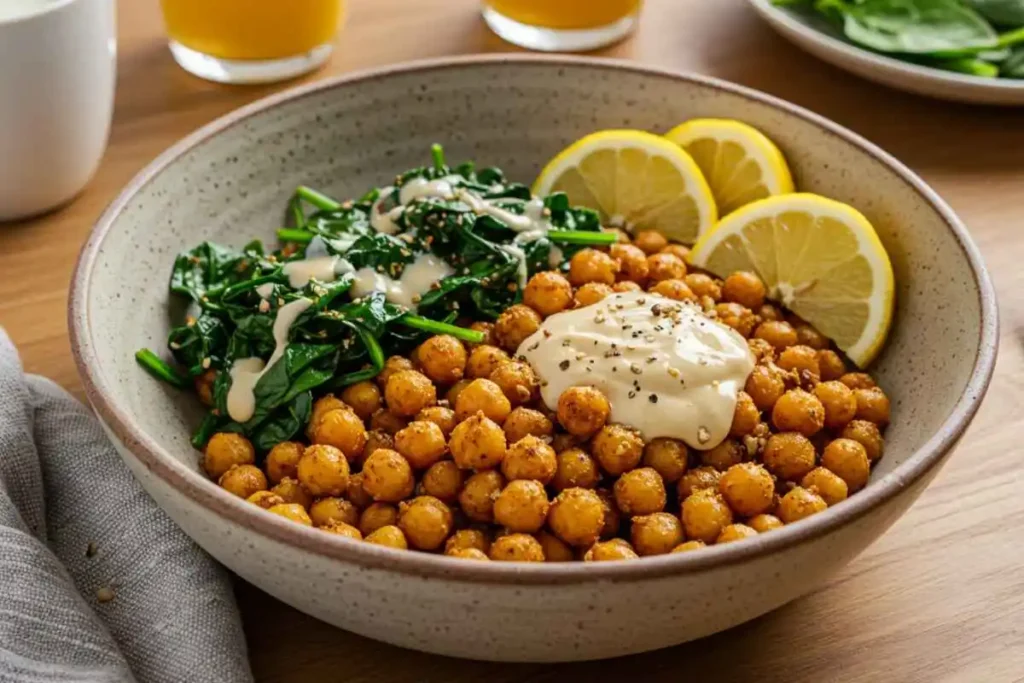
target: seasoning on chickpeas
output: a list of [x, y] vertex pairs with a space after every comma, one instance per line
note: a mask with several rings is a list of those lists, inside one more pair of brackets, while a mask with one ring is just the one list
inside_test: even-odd
[[781, 351], [790, 346], [796, 345], [798, 341], [796, 332], [792, 326], [788, 322], [780, 321], [766, 321], [757, 326], [754, 335], [757, 338], [763, 339], [771, 344], [776, 350]]
[[765, 303], [766, 291], [765, 285], [759, 277], [752, 273], [745, 271], [737, 271], [728, 276], [724, 281], [722, 287], [722, 297], [727, 301], [737, 303], [751, 310], [758, 310]]
[[363, 420], [350, 408], [331, 410], [322, 416], [313, 431], [311, 441], [315, 444], [330, 446], [340, 450], [349, 461], [354, 461], [360, 457], [366, 444], [367, 434]]
[[873, 388], [877, 385], [872, 378], [867, 373], [859, 372], [850, 372], [842, 375], [838, 380], [853, 390], [860, 389], [868, 389]]
[[562, 393], [558, 400], [557, 407], [557, 417], [560, 424], [572, 435], [583, 438], [590, 437], [603, 427], [610, 413], [610, 406], [607, 398], [595, 388], [586, 386], [576, 386], [568, 389]]
[[721, 479], [721, 473], [712, 467], [702, 466], [687, 471], [678, 481], [677, 488], [679, 500], [683, 501], [697, 491], [703, 489], [710, 489], [717, 490]]
[[573, 299], [573, 290], [568, 280], [560, 273], [552, 271], [543, 271], [532, 276], [525, 287], [523, 294], [524, 303], [544, 317], [556, 314], [568, 308]]
[[657, 282], [650, 290], [651, 292], [677, 301], [697, 301], [697, 296], [683, 280], [675, 279], [667, 279]]
[[267, 509], [270, 513], [278, 515], [297, 523], [307, 526], [312, 526], [312, 522], [304, 507], [298, 504], [292, 503], [276, 504]]
[[402, 417], [412, 417], [421, 410], [436, 403], [436, 388], [429, 378], [416, 370], [404, 370], [394, 374], [388, 379], [385, 389], [385, 398], [390, 412]]
[[472, 548], [480, 551], [484, 553], [488, 552], [491, 544], [490, 537], [479, 529], [469, 528], [455, 531], [445, 542], [445, 554], [451, 554], [455, 551]]
[[510, 481], [494, 501], [493, 512], [495, 522], [514, 532], [534, 533], [544, 526], [549, 508], [548, 498], [541, 481], [518, 479]]
[[848, 494], [848, 487], [845, 481], [832, 471], [823, 467], [817, 467], [802, 478], [800, 482], [801, 486], [817, 493], [830, 507], [847, 498]]
[[268, 452], [264, 464], [267, 477], [271, 483], [277, 484], [285, 477], [295, 477], [297, 465], [304, 452], [305, 448], [300, 442], [286, 441], [277, 444]]
[[543, 530], [533, 535], [540, 544], [543, 550], [546, 562], [568, 562], [576, 559], [572, 548], [550, 532]]
[[745, 386], [745, 391], [751, 398], [758, 409], [764, 411], [771, 411], [785, 392], [785, 385], [778, 371], [771, 366], [761, 365], [756, 365], [747, 380]]
[[489, 561], [490, 559], [485, 553], [475, 548], [459, 548], [445, 554], [451, 557], [462, 559], [478, 560]]
[[243, 464], [241, 465], [232, 465], [218, 480], [218, 484], [223, 488], [234, 495], [246, 499], [258, 492], [266, 490], [268, 483], [264, 472], [254, 465]]
[[772, 421], [780, 431], [795, 431], [809, 437], [814, 435], [824, 427], [825, 413], [822, 403], [815, 395], [800, 389], [792, 389], [783, 394], [774, 405], [772, 411]]
[[693, 272], [685, 275], [685, 283], [696, 296], [701, 297], [708, 297], [716, 303], [722, 298], [722, 291], [718, 282], [713, 278], [703, 273]]
[[686, 537], [699, 540], [708, 543], [713, 543], [725, 527], [732, 523], [733, 515], [727, 503], [718, 492], [712, 489], [699, 489], [683, 501], [681, 515]]
[[584, 553], [583, 558], [584, 562], [636, 559], [639, 557], [637, 553], [631, 545], [623, 539], [616, 538], [610, 540], [597, 542]]
[[363, 536], [366, 542], [396, 549], [404, 550], [408, 550], [408, 543], [402, 531], [398, 526], [392, 525], [387, 525], [379, 528], [368, 535]]
[[670, 553], [674, 548], [683, 542], [684, 532], [681, 520], [675, 515], [665, 512], [655, 512], [655, 513], [633, 517], [631, 524], [631, 539], [633, 547], [639, 555], [646, 556]]
[[[667, 238], [661, 233], [655, 230], [643, 230], [637, 232], [633, 237], [633, 244], [640, 249], [647, 255], [655, 254], [665, 249], [669, 246]], [[680, 258], [677, 254], [673, 254]]]
[[422, 421], [431, 422], [438, 426], [446, 439], [457, 424], [454, 410], [445, 406], [432, 406], [423, 409], [414, 417], [415, 421]]
[[264, 490], [254, 492], [254, 493], [247, 497], [246, 501], [256, 505], [264, 509], [268, 509], [274, 505], [285, 504], [286, 501], [279, 495], [271, 491]]
[[432, 381], [443, 384], [450, 384], [462, 379], [465, 372], [467, 357], [465, 346], [455, 337], [448, 335], [436, 335], [429, 338], [420, 345], [418, 356], [423, 371]]
[[305, 431], [308, 438], [311, 439], [315, 429], [321, 418], [327, 413], [334, 410], [351, 408], [345, 402], [331, 394], [328, 394], [318, 399], [314, 402], [310, 417]]
[[796, 372], [801, 379], [805, 377], [812, 378], [816, 383], [820, 378], [820, 366], [818, 360], [817, 352], [809, 346], [797, 344], [784, 349], [778, 356], [777, 366], [783, 370]]
[[450, 534], [452, 527], [452, 512], [446, 504], [434, 497], [427, 495], [414, 498], [410, 501], [399, 503], [398, 526], [404, 534], [408, 544], [417, 549], [430, 551], [441, 547]]
[[627, 292], [642, 291], [643, 288], [637, 283], [632, 281], [625, 280], [614, 283], [616, 284], [612, 286], [613, 292]]
[[459, 393], [454, 406], [457, 421], [461, 422], [478, 413], [482, 413], [486, 417], [500, 425], [505, 421], [512, 409], [511, 403], [502, 390], [496, 383], [488, 379], [479, 378], [474, 380]]
[[344, 536], [357, 540], [362, 540], [363, 536], [357, 528], [347, 523], [338, 521], [332, 521], [324, 525], [317, 527], [326, 532]]
[[594, 437], [591, 443], [592, 452], [604, 471], [613, 476], [620, 475], [633, 469], [640, 463], [643, 455], [644, 444], [639, 432], [621, 425], [613, 424], [603, 426]]
[[814, 388], [814, 393], [821, 403], [825, 412], [824, 425], [830, 429], [841, 429], [855, 417], [857, 406], [853, 391], [840, 382], [832, 380], [819, 383]]
[[743, 461], [747, 454], [745, 447], [735, 439], [727, 438], [711, 449], [699, 453], [702, 465], [709, 466], [723, 472], [732, 466]]
[[619, 510], [627, 516], [646, 515], [662, 511], [666, 503], [666, 493], [664, 485], [664, 481], [658, 472], [652, 468], [642, 467], [625, 472], [616, 480], [613, 489], [616, 504]]
[[796, 522], [809, 516], [824, 511], [828, 506], [820, 495], [800, 486], [796, 486], [783, 496], [778, 505], [777, 515], [783, 523], [788, 524]]
[[822, 381], [826, 381], [839, 380], [846, 371], [845, 364], [837, 353], [829, 349], [824, 349], [817, 352], [820, 371], [820, 377]]
[[314, 526], [322, 527], [332, 522], [340, 522], [356, 527], [359, 523], [360, 513], [357, 507], [349, 501], [339, 497], [325, 497], [317, 500], [310, 506], [309, 515]]
[[862, 488], [866, 485], [870, 475], [870, 462], [864, 446], [852, 439], [840, 438], [832, 441], [824, 448], [821, 461], [822, 466], [836, 475], [844, 481], [851, 492], [855, 492]]
[[740, 540], [757, 535], [758, 531], [744, 524], [736, 523], [724, 527], [716, 540], [716, 544], [721, 544]]
[[780, 528], [784, 525], [779, 518], [771, 514], [760, 514], [750, 518], [746, 524], [759, 533], [763, 533]]
[[740, 438], [752, 434], [760, 423], [760, 413], [751, 396], [744, 391], [738, 391], [737, 396], [736, 407], [734, 413], [732, 425], [731, 424], [729, 435], [734, 438]]
[[466, 480], [458, 497], [459, 504], [464, 513], [472, 520], [478, 522], [492, 522], [494, 502], [505, 486], [505, 479], [498, 471], [488, 470], [475, 473]]
[[350, 475], [349, 464], [345, 454], [339, 449], [333, 446], [320, 444], [314, 444], [305, 449], [304, 453], [297, 466], [297, 478], [300, 484], [314, 496], [339, 496], [347, 490], [349, 475]]
[[345, 388], [342, 393], [341, 398], [361, 420], [368, 420], [382, 405], [382, 398], [380, 390], [376, 384], [370, 381], [363, 381], [351, 385]]
[[883, 425], [888, 424], [890, 417], [890, 401], [881, 389], [877, 387], [858, 389], [853, 391], [857, 406], [855, 419], [868, 421], [876, 424]]
[[374, 502], [372, 496], [366, 492], [362, 485], [363, 481], [363, 473], [360, 472], [350, 475], [349, 484], [346, 491], [346, 498], [362, 511]]
[[510, 307], [500, 314], [495, 323], [495, 336], [502, 348], [510, 352], [515, 352], [522, 342], [538, 330], [542, 321], [540, 315], [533, 309], [525, 305], [517, 304]]
[[757, 318], [751, 310], [739, 304], [733, 303], [719, 303], [714, 308], [715, 316], [719, 321], [735, 330], [745, 338], [749, 338], [753, 332], [757, 323]]
[[783, 480], [795, 481], [800, 479], [814, 468], [816, 459], [816, 453], [813, 445], [809, 439], [800, 433], [792, 432], [774, 434], [768, 438], [762, 456], [764, 466], [773, 474]]
[[444, 433], [435, 423], [426, 421], [412, 421], [394, 436], [395, 448], [408, 462], [415, 469], [423, 470], [441, 460], [444, 456], [447, 450]]
[[689, 451], [683, 442], [673, 438], [659, 437], [651, 440], [643, 448], [642, 465], [653, 469], [669, 484], [674, 484], [685, 474], [688, 465]]
[[691, 540], [680, 544], [671, 550], [672, 553], [693, 551], [706, 547], [706, 544], [700, 540]]
[[550, 505], [548, 517], [548, 526], [564, 542], [573, 546], [589, 546], [596, 542], [603, 528], [605, 512], [603, 503], [598, 494], [589, 489], [575, 487], [563, 490]]
[[483, 412], [478, 412], [459, 423], [453, 431], [449, 441], [449, 448], [456, 464], [463, 469], [483, 470], [498, 467], [505, 456], [507, 446], [505, 434], [497, 423], [485, 416]]
[[407, 460], [395, 451], [387, 449], [378, 449], [367, 458], [363, 466], [363, 488], [377, 501], [395, 503], [409, 497], [413, 492], [415, 481], [412, 468]]
[[656, 282], [669, 279], [682, 279], [687, 275], [687, 270], [685, 262], [674, 255], [669, 253], [657, 253], [649, 256], [647, 260], [648, 270], [648, 276], [651, 280]]
[[498, 386], [512, 406], [519, 406], [537, 398], [539, 389], [539, 382], [531, 366], [523, 361], [509, 361], [499, 366], [491, 373], [489, 380]]
[[387, 409], [380, 409], [371, 416], [370, 427], [372, 431], [380, 431], [388, 434], [393, 435], [405, 427], [409, 423], [406, 417], [399, 416]]
[[361, 512], [358, 524], [358, 528], [364, 536], [368, 536], [377, 530], [383, 527], [397, 524], [398, 516], [398, 512], [397, 507], [391, 504], [380, 502], [374, 502]]
[[[467, 361], [466, 374], [469, 379], [488, 378], [501, 365], [510, 361], [510, 356], [502, 349], [495, 346], [481, 345], [474, 348], [470, 353]], [[454, 399], [449, 394], [448, 399], [454, 406]], [[467, 381], [462, 387], [469, 386]]]
[[554, 427], [552, 421], [544, 414], [537, 410], [520, 406], [512, 410], [502, 426], [508, 443], [514, 443], [527, 436], [550, 437], [553, 433]]
[[863, 446], [871, 463], [875, 462], [883, 455], [884, 441], [878, 426], [872, 422], [855, 419], [845, 426], [840, 437], [856, 441]]
[[744, 517], [751, 517], [767, 511], [772, 505], [775, 491], [773, 478], [764, 467], [756, 463], [749, 462], [733, 465], [723, 474], [719, 482], [719, 489], [722, 495], [733, 511]]
[[591, 282], [584, 285], [577, 289], [574, 298], [575, 307], [579, 308], [596, 304], [614, 292], [613, 288], [607, 284], [595, 282]]
[[251, 443], [241, 434], [225, 432], [216, 433], [209, 439], [204, 451], [203, 468], [212, 479], [218, 479], [234, 465], [254, 464], [255, 460], [255, 451]]
[[313, 501], [313, 495], [301, 485], [297, 479], [290, 477], [285, 477], [280, 482], [270, 489], [274, 493], [282, 498], [286, 504], [297, 504], [305, 509], [309, 508]]
[[609, 250], [609, 255], [619, 263], [618, 279], [642, 283], [647, 279], [649, 268], [646, 255], [643, 250], [633, 244], [613, 244]]
[[511, 533], [495, 540], [491, 545], [489, 556], [491, 560], [498, 561], [531, 562], [544, 562], [545, 558], [542, 546], [533, 536], [523, 533]]
[[401, 356], [391, 356], [386, 360], [382, 370], [375, 379], [381, 388], [385, 389], [388, 382], [392, 375], [397, 374], [398, 372], [415, 369], [412, 361], [408, 358]]
[[558, 464], [556, 455], [552, 447], [536, 436], [527, 436], [509, 446], [501, 463], [501, 471], [507, 480], [525, 479], [536, 480], [544, 484], [550, 482], [556, 473]]
[[619, 263], [608, 254], [591, 248], [583, 248], [570, 258], [569, 275], [569, 282], [577, 288], [591, 282], [603, 283], [610, 286], [614, 284], [619, 270]]

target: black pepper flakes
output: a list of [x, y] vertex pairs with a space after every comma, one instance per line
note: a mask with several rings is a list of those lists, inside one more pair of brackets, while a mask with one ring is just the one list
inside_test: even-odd
[[566, 371], [569, 367], [570, 365], [570, 361], [566, 359], [567, 360], [564, 360], [559, 363], [559, 367], [562, 371]]
[[649, 395], [648, 399], [650, 403], [655, 404], [658, 402], [658, 397], [657, 395], [653, 393]]

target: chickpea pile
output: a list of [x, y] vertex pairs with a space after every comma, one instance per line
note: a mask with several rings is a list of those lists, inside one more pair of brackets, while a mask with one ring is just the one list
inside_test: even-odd
[[[630, 241], [625, 235], [608, 250], [585, 249], [573, 255], [566, 273], [551, 271], [534, 274], [523, 291], [523, 303], [510, 307], [494, 322], [472, 322], [485, 340], [469, 345], [445, 334], [427, 339], [408, 357], [392, 356], [374, 381], [364, 381], [316, 401], [303, 441], [276, 444], [259, 467], [253, 447], [241, 434], [216, 433], [206, 447], [202, 466], [225, 490], [295, 522], [377, 545], [442, 553], [462, 559], [505, 561], [605, 561], [686, 551], [764, 533], [820, 512], [864, 487], [884, 448], [882, 432], [889, 419], [889, 400], [868, 374], [849, 371], [829, 340], [806, 323], [766, 300], [764, 284], [752, 273], [736, 272], [723, 280], [687, 269], [687, 249], [654, 232], [640, 232]], [[564, 310], [595, 303], [611, 293], [641, 289], [695, 304], [745, 337], [758, 363], [739, 394], [729, 438], [707, 451], [697, 451], [670, 437], [645, 441], [628, 426], [610, 423], [608, 399], [593, 387], [577, 386], [564, 391], [553, 412], [540, 399], [539, 382], [531, 366], [513, 357], [520, 343], [538, 329], [543, 319]]]

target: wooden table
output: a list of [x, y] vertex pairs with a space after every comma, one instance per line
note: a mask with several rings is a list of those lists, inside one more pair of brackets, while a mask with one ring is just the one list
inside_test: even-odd
[[[883, 146], [921, 174], [963, 216], [984, 253], [1002, 299], [1002, 351], [989, 397], [958, 453], [912, 510], [883, 538], [827, 586], [790, 606], [726, 633], [671, 650], [597, 664], [545, 666], [474, 663], [429, 656], [375, 643], [317, 622], [239, 582], [238, 589], [255, 674], [259, 681], [563, 681], [567, 680], [862, 681], [1024, 681], [1024, 500], [1024, 453], [1014, 423], [1024, 381], [1024, 297], [1020, 296], [1024, 247], [1024, 113], [933, 102], [873, 86], [817, 62], [773, 35], [740, 0], [649, 0], [638, 35], [606, 54], [722, 77], [773, 93], [833, 118]], [[177, 69], [166, 48], [156, 0], [120, 2], [119, 84], [110, 146], [97, 176], [74, 204], [38, 220], [1, 227], [0, 321], [20, 348], [26, 369], [49, 376], [80, 397], [82, 392], [70, 355], [65, 323], [66, 291], [75, 257], [95, 218], [129, 178], [168, 145], [203, 123], [284, 86], [226, 87], [200, 81]], [[478, 17], [478, 0], [355, 0], [331, 64], [312, 79], [368, 66], [430, 56], [512, 49], [488, 32]]]

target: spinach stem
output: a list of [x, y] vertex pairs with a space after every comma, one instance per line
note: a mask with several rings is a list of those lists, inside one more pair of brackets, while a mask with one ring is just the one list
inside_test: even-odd
[[401, 323], [411, 328], [436, 334], [448, 334], [458, 339], [472, 343], [481, 343], [484, 338], [483, 333], [465, 328], [411, 314], [407, 314], [397, 320]]
[[302, 244], [308, 244], [316, 234], [306, 230], [290, 228], [282, 228], [277, 231], [277, 237], [280, 242], [292, 242]]
[[1024, 26], [1011, 31], [1009, 31], [1000, 35], [997, 43], [998, 47], [1011, 47], [1024, 42]]
[[431, 155], [435, 169], [439, 170], [444, 167], [445, 163], [444, 151], [442, 145], [435, 143], [431, 146]]
[[957, 59], [945, 60], [937, 64], [941, 67], [946, 70], [980, 77], [991, 78], [997, 77], [999, 73], [999, 68], [995, 65], [979, 59], [971, 58], [961, 58]]
[[334, 211], [341, 208], [341, 204], [333, 199], [313, 189], [306, 186], [300, 186], [295, 190], [296, 195], [319, 209], [327, 211]]
[[289, 202], [289, 210], [296, 229], [303, 229], [306, 224], [306, 217], [301, 205], [301, 198], [295, 194]]
[[191, 381], [168, 363], [157, 356], [154, 352], [146, 347], [137, 351], [135, 355], [136, 360], [141, 367], [154, 377], [178, 388], [185, 389], [191, 387]]
[[547, 237], [554, 243], [581, 245], [610, 245], [616, 243], [618, 239], [618, 235], [613, 232], [577, 231], [566, 231], [554, 230], [547, 233]]

